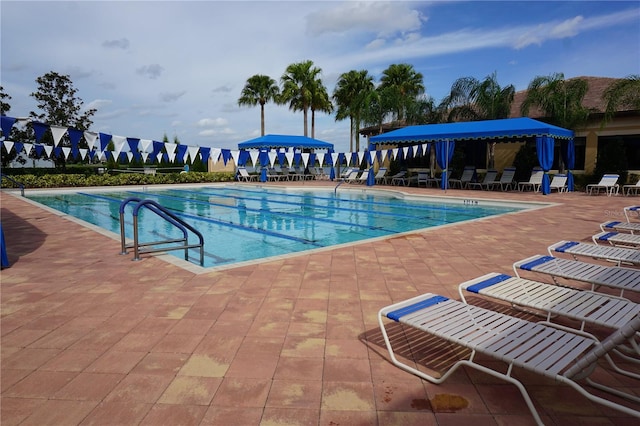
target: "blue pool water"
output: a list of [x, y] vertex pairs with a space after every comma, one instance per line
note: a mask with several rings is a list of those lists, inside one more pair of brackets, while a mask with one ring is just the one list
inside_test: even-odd
[[[401, 233], [522, 210], [527, 206], [517, 205], [513, 206], [458, 199], [445, 202], [441, 200], [430, 201], [423, 197], [410, 197], [395, 195], [390, 192], [340, 189], [336, 192], [332, 189], [295, 190], [242, 186], [197, 186], [136, 191], [62, 192], [50, 194], [30, 194], [29, 198], [44, 205], [120, 235], [119, 210], [122, 201], [131, 197], [153, 200], [199, 230], [205, 237], [205, 267], [220, 266]], [[164, 240], [181, 237], [181, 233], [157, 216], [142, 209], [139, 218], [140, 242]], [[125, 210], [125, 228], [127, 238], [133, 238], [132, 209], [135, 203], [130, 203]], [[185, 253], [181, 250], [167, 251], [182, 259]], [[199, 253], [195, 249], [189, 257], [199, 261]], [[119, 250], [119, 246], [114, 244], [114, 250]]]

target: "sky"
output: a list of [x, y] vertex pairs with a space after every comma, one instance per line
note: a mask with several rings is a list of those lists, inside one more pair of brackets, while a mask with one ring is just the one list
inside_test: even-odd
[[[52, 71], [69, 76], [85, 108], [96, 108], [91, 130], [114, 135], [161, 141], [164, 136], [190, 146], [236, 149], [238, 143], [260, 136], [260, 107], [238, 107], [238, 99], [248, 78], [256, 74], [266, 74], [278, 82], [289, 64], [310, 60], [322, 70], [321, 78], [331, 96], [341, 74], [353, 70], [367, 70], [377, 84], [383, 71], [392, 64], [407, 63], [423, 75], [426, 94], [439, 103], [459, 77], [474, 77], [481, 80], [495, 72], [500, 86], [513, 84], [517, 90], [525, 90], [533, 78], [562, 72], [565, 77], [592, 76], [621, 78], [640, 73], [640, 3], [636, 1], [432, 1], [422, 2], [382, 1], [58, 1], [0, 1], [1, 55], [0, 83], [11, 98], [9, 117], [27, 117], [31, 111], [39, 112], [31, 94], [37, 90], [36, 78]], [[303, 135], [303, 113], [290, 111], [287, 105], [265, 105], [266, 134]], [[349, 121], [335, 121], [335, 115], [317, 114], [314, 137], [334, 144], [337, 152], [349, 152]]]

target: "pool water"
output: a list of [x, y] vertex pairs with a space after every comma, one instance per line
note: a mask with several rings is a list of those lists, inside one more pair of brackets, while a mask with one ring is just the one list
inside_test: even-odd
[[[430, 201], [423, 197], [396, 196], [389, 192], [342, 189], [317, 189], [293, 190], [229, 185], [136, 191], [55, 193], [49, 195], [31, 194], [28, 198], [54, 209], [120, 235], [119, 208], [123, 200], [133, 197], [155, 201], [197, 229], [204, 235], [205, 267], [220, 266], [386, 236], [522, 210], [523, 206], [495, 205], [470, 200]], [[181, 232], [151, 212], [141, 209], [138, 221], [140, 242], [165, 240], [182, 237]], [[126, 238], [133, 239], [133, 203], [129, 203], [124, 211]], [[184, 259], [184, 250], [173, 250], [167, 253]], [[195, 248], [190, 255], [191, 260], [199, 261], [199, 253]]]

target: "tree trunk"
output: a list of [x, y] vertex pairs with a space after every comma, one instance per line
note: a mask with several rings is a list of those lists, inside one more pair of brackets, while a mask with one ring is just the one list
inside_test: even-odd
[[261, 136], [264, 136], [265, 134], [265, 119], [264, 108], [264, 104], [261, 104]]
[[308, 135], [308, 109], [306, 108], [303, 109], [304, 128], [304, 136], [307, 137]]
[[313, 109], [311, 109], [311, 138], [315, 138], [315, 110]]

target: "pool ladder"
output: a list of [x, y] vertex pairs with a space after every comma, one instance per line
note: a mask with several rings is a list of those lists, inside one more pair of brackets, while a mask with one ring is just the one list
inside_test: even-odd
[[[194, 248], [200, 248], [200, 265], [204, 266], [204, 240], [202, 234], [192, 226], [187, 223], [156, 202], [148, 199], [143, 200], [136, 197], [131, 197], [121, 202], [119, 210], [122, 255], [128, 254], [127, 249], [133, 248], [134, 252], [134, 256], [133, 260], [140, 260], [140, 254], [163, 252], [171, 250], [184, 250], [184, 259], [189, 262], [189, 249]], [[157, 215], [180, 230], [183, 234], [183, 238], [165, 240], [153, 242], [140, 243], [138, 229], [138, 218], [140, 209], [143, 207]], [[125, 240], [125, 229], [124, 210], [127, 204], [133, 202], [137, 203], [133, 209], [133, 243], [127, 244]], [[190, 230], [199, 240], [199, 244], [189, 244], [188, 239]], [[169, 244], [178, 244], [174, 246], [154, 247], [160, 245], [167, 245]]]

